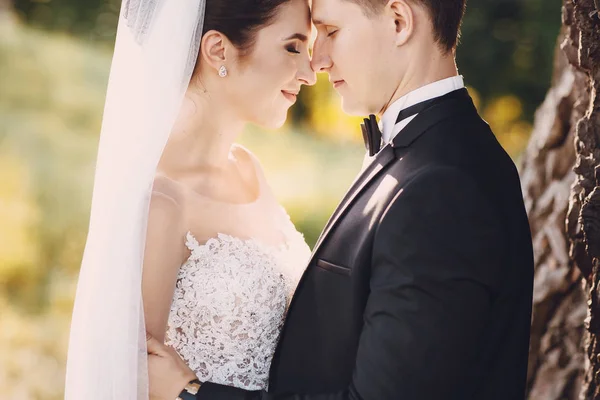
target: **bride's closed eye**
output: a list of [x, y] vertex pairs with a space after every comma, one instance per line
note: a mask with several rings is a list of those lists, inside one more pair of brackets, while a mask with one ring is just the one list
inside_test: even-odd
[[305, 34], [299, 33], [295, 33], [290, 36], [284, 39], [286, 41], [294, 40], [292, 43], [288, 43], [285, 48], [289, 52], [295, 54], [301, 54], [300, 47], [302, 44], [306, 44], [308, 40], [308, 38]]
[[298, 50], [298, 46], [296, 45], [288, 45], [287, 47], [286, 45], [286, 50], [291, 53], [298, 54], [302, 53]]

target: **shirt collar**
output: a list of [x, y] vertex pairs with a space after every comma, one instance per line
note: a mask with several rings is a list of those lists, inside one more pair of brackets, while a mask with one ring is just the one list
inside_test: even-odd
[[389, 107], [384, 113], [381, 119], [382, 136], [384, 143], [388, 143], [393, 139], [392, 135], [397, 117], [400, 111], [421, 102], [441, 96], [464, 87], [464, 82], [463, 77], [459, 75], [437, 81], [426, 85], [416, 89], [399, 98], [393, 103]]

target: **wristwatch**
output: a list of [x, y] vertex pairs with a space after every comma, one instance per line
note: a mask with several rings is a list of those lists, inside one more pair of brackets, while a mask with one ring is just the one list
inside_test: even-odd
[[196, 395], [198, 392], [200, 388], [202, 383], [197, 379], [194, 379], [187, 384], [176, 399], [177, 400], [196, 400]]

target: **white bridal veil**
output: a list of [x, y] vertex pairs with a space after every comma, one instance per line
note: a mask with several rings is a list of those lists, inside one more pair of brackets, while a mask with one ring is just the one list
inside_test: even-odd
[[124, 0], [121, 9], [100, 137], [89, 230], [79, 278], [71, 328], [67, 366], [65, 398], [75, 400], [113, 400], [148, 399], [145, 332], [141, 290], [141, 276], [150, 194], [157, 164], [176, 118], [197, 59], [204, 17], [205, 0]]

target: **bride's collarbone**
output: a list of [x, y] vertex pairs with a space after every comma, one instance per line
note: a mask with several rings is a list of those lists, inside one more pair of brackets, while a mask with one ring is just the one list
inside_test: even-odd
[[261, 184], [260, 179], [255, 170], [246, 164], [232, 159], [231, 162], [224, 168], [212, 168], [203, 166], [173, 174], [160, 173], [162, 176], [174, 182], [181, 187], [181, 188], [190, 202], [194, 203], [198, 200], [211, 201], [218, 203], [234, 205], [242, 205], [256, 202], [261, 196]]
[[226, 205], [241, 205], [253, 203], [260, 197], [260, 190], [241, 179], [234, 177], [227, 177], [216, 175], [208, 175], [206, 176], [198, 177], [186, 185], [189, 190], [190, 199], [193, 203], [194, 200], [209, 201]]

